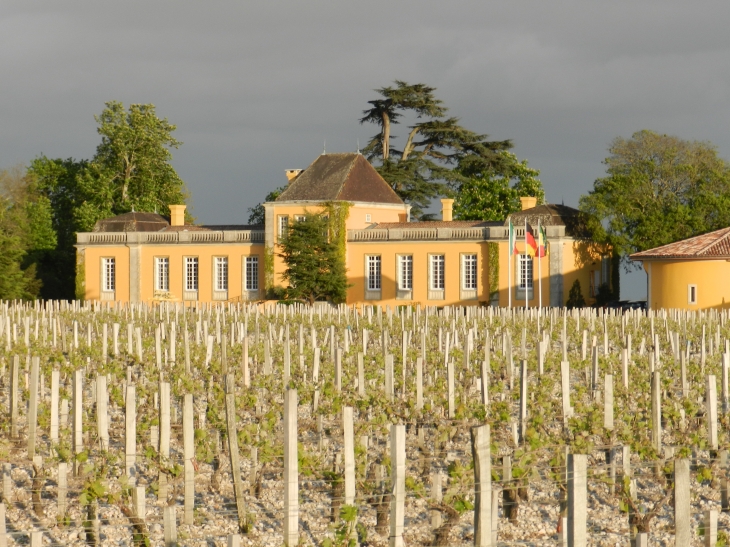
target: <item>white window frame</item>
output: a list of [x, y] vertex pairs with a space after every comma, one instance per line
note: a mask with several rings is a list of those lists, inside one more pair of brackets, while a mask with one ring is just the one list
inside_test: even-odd
[[286, 234], [288, 230], [289, 222], [289, 215], [279, 215], [277, 221], [278, 238], [281, 240]]
[[366, 270], [367, 274], [366, 281], [366, 289], [369, 291], [382, 291], [382, 259], [381, 255], [366, 255]]
[[219, 292], [227, 292], [228, 290], [229, 281], [228, 256], [217, 256], [213, 258], [214, 264], [214, 291]]
[[243, 273], [244, 281], [243, 285], [246, 292], [258, 292], [259, 288], [259, 256], [244, 256]]
[[371, 223], [371, 214], [366, 214], [365, 217], [365, 222], [367, 223]]
[[[515, 288], [515, 298], [518, 303], [524, 301], [526, 297], [528, 301], [534, 299], [534, 259], [528, 254], [518, 254], [514, 270]], [[523, 270], [523, 265], [527, 270]]]
[[413, 255], [409, 254], [407, 255], [398, 255], [398, 273], [397, 271], [398, 287], [400, 291], [413, 291]]
[[698, 299], [697, 294], [698, 286], [695, 284], [689, 284], [688, 287], [688, 304], [692, 305], [696, 305], [698, 303]]
[[473, 253], [466, 253], [461, 255], [462, 269], [461, 281], [462, 285], [462, 290], [467, 291], [476, 291], [478, 284], [477, 278], [478, 272], [477, 266], [478, 262], [477, 254]]
[[115, 293], [116, 281], [116, 264], [115, 257], [101, 257], [101, 278], [102, 300], [105, 299], [104, 294], [108, 295], [112, 295]]
[[429, 256], [429, 288], [433, 291], [445, 291], [445, 254], [433, 254]]
[[156, 256], [154, 262], [154, 275], [155, 279], [154, 286], [156, 291], [165, 293], [170, 291], [170, 262], [169, 257], [162, 257]]
[[305, 220], [307, 216], [303, 215], [294, 215], [294, 218], [295, 222], [301, 222]]
[[196, 256], [186, 256], [184, 259], [184, 286], [186, 292], [197, 292], [199, 285], [199, 258]]

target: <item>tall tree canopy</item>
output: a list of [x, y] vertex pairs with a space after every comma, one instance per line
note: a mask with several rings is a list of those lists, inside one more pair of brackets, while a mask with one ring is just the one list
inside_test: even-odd
[[715, 146], [707, 142], [683, 140], [674, 136], [662, 135], [646, 129], [633, 134], [630, 139], [616, 138], [609, 148], [610, 155], [604, 160], [608, 176], [596, 180], [593, 189], [580, 199], [580, 209], [589, 214], [590, 227], [597, 241], [610, 243], [625, 262], [628, 254], [652, 248], [704, 233], [730, 225], [730, 170], [728, 164], [718, 156]]
[[454, 209], [454, 218], [462, 220], [504, 221], [508, 215], [521, 209], [520, 197], [530, 196], [537, 197], [537, 205], [545, 203], [545, 196], [538, 170], [529, 167], [526, 160], [521, 161], [510, 151], [500, 151], [501, 165], [500, 170], [490, 169], [475, 171], [465, 169], [460, 173], [467, 179], [460, 183], [455, 196]]
[[45, 288], [42, 293], [45, 298], [73, 298], [75, 285], [75, 245], [76, 231], [90, 231], [98, 220], [131, 211], [169, 213], [168, 205], [186, 203], [188, 196], [184, 183], [170, 164], [172, 157], [170, 150], [183, 144], [172, 136], [176, 128], [165, 119], [157, 118], [154, 105], [132, 104], [127, 110], [121, 102], [110, 101], [99, 116], [95, 116], [101, 141], [92, 160], [52, 159], [42, 156], [32, 161], [28, 171], [34, 181], [36, 193], [49, 201], [52, 213], [52, 223], [57, 239], [57, 246], [54, 253], [58, 283]]
[[[382, 97], [369, 101], [370, 107], [364, 111], [359, 123], [373, 123], [379, 127], [379, 131], [370, 141], [363, 151], [368, 159], [375, 163], [378, 171], [404, 201], [412, 205], [412, 214], [424, 218], [423, 210], [428, 207], [431, 199], [446, 194], [466, 180], [465, 171], [477, 172], [500, 168], [503, 158], [498, 152], [512, 148], [512, 141], [489, 141], [487, 135], [475, 133], [461, 126], [458, 118], [445, 116], [448, 110], [434, 94], [435, 89], [424, 84], [409, 84], [403, 81], [395, 81], [394, 85], [375, 90]], [[404, 116], [411, 116], [415, 122], [410, 125], [402, 147], [392, 147], [393, 126], [398, 125]]]

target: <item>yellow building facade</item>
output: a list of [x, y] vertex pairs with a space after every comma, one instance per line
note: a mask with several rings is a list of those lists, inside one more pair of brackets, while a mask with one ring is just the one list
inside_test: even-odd
[[730, 227], [631, 255], [633, 261], [641, 262], [647, 275], [647, 304], [652, 309], [673, 308], [694, 310], [711, 309], [730, 309]]
[[[265, 224], [254, 226], [193, 226], [184, 224], [184, 206], [172, 206], [169, 219], [148, 213], [130, 213], [98, 222], [93, 232], [77, 234], [78, 295], [90, 300], [207, 302], [216, 301], [253, 301], [265, 299], [267, 290], [282, 284], [285, 265], [279, 255], [281, 238], [291, 224], [311, 212], [330, 214], [344, 210], [341, 229], [346, 230], [346, 266], [349, 284], [347, 304], [401, 305], [408, 304], [433, 305], [564, 306], [573, 283], [578, 279], [586, 302], [590, 304], [599, 285], [609, 281], [610, 269], [604, 253], [579, 233], [576, 210], [560, 205], [536, 205], [534, 198], [523, 198], [523, 210], [512, 215], [518, 255], [510, 251], [508, 223], [452, 220], [452, 200], [442, 199], [442, 221], [410, 222], [410, 206], [404, 203], [361, 154], [323, 154], [304, 170], [287, 170], [288, 186], [275, 201], [264, 204]], [[539, 224], [545, 227], [550, 254], [542, 258], [525, 255], [525, 221], [536, 231]]]

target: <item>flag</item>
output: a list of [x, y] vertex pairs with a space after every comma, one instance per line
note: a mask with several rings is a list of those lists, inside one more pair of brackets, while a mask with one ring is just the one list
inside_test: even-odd
[[538, 250], [538, 246], [534, 236], [534, 232], [531, 226], [526, 222], [526, 226], [525, 239], [526, 246], [525, 253], [534, 258], [537, 254]]
[[545, 227], [543, 226], [539, 226], [539, 230], [538, 237], [539, 237], [538, 244], [538, 252], [537, 257], [541, 258], [549, 255], [549, 248], [548, 246]]
[[516, 240], [514, 226], [510, 218], [509, 223], [509, 243], [510, 255], [520, 254], [517, 248], [516, 244]]

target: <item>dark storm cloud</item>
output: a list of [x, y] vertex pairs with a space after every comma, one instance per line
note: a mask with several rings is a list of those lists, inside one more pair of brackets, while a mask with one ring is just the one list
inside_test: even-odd
[[363, 145], [376, 129], [358, 125], [357, 118], [376, 88], [397, 79], [434, 85], [446, 105], [471, 129], [515, 141], [516, 153], [541, 171], [549, 200], [574, 204], [602, 172], [601, 161], [612, 138], [644, 128], [715, 142], [724, 157], [730, 157], [728, 90], [730, 82], [730, 45], [726, 29], [730, 8], [727, 2], [587, 2], [392, 2], [76, 2], [24, 1], [3, 3], [0, 13], [0, 168], [27, 161], [41, 153], [54, 157], [91, 158], [98, 141], [93, 118], [108, 100], [154, 103], [160, 113], [178, 126], [177, 137], [185, 143], [175, 154], [174, 164], [192, 192], [194, 211], [200, 220], [213, 223], [246, 221], [247, 209], [284, 180], [283, 169], [306, 166], [321, 152], [324, 138], [330, 151], [354, 150], [358, 139]]

